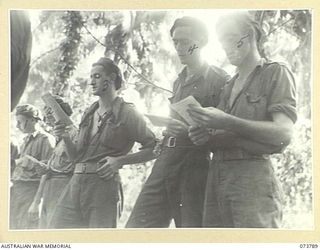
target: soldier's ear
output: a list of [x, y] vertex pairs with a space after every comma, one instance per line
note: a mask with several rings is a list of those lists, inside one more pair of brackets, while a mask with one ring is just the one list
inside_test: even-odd
[[117, 75], [115, 73], [111, 73], [109, 76], [111, 81], [114, 82], [116, 81]]

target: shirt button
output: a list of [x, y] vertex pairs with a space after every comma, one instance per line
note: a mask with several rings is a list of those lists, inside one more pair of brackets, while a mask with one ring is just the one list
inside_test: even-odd
[[197, 89], [197, 86], [192, 87], [195, 89]]

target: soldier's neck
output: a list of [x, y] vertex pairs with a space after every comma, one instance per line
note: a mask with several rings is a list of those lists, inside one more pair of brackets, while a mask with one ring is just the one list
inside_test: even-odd
[[103, 96], [100, 96], [99, 101], [99, 110], [104, 111], [106, 111], [112, 109], [112, 107], [113, 103], [117, 96], [115, 93], [109, 93]]
[[245, 78], [252, 72], [259, 63], [261, 61], [261, 57], [259, 53], [258, 52], [254, 52], [250, 54], [249, 54], [247, 58], [244, 60], [242, 64], [238, 66], [238, 70], [239, 76], [240, 79]]
[[197, 73], [198, 73], [202, 66], [203, 66], [204, 62], [201, 58], [197, 58], [199, 59], [193, 61], [193, 62], [188, 64], [187, 66], [186, 64], [187, 72], [187, 77], [189, 77]]

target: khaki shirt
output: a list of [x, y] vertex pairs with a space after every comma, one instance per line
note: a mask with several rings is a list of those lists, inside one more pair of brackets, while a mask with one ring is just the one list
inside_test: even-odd
[[222, 93], [220, 102], [218, 108], [232, 115], [245, 119], [259, 121], [272, 121], [272, 117], [271, 114], [275, 112], [281, 112], [288, 116], [295, 123], [297, 119], [296, 106], [296, 88], [294, 78], [289, 69], [283, 64], [272, 62], [267, 62], [263, 60], [248, 77], [246, 83], [231, 105], [230, 105], [229, 100], [234, 83], [238, 75], [232, 78], [225, 87]]
[[[48, 162], [48, 168], [50, 173], [62, 173], [67, 174], [72, 173], [74, 167], [71, 160], [69, 158], [66, 151], [66, 146], [64, 140], [60, 140], [56, 145], [50, 158]], [[77, 132], [76, 128], [73, 128], [70, 132], [71, 141], [72, 140], [74, 140]]]
[[[230, 97], [234, 83], [238, 75], [236, 74], [228, 83], [222, 91], [219, 105], [216, 107], [226, 112], [239, 118], [256, 121], [272, 121], [272, 113], [279, 112], [283, 113], [287, 116], [295, 123], [297, 119], [296, 108], [296, 88], [294, 78], [289, 69], [283, 64], [262, 60], [248, 77], [244, 86], [231, 104]], [[255, 142], [246, 138], [243, 138], [241, 149], [233, 147], [232, 140], [228, 139], [228, 132], [222, 131], [220, 135], [215, 137], [215, 144], [222, 144], [221, 150], [213, 150], [216, 154], [215, 158], [218, 158], [218, 153], [223, 154], [223, 159], [251, 159], [253, 154], [265, 157], [270, 154], [280, 152], [284, 149], [285, 145], [281, 146], [270, 146]], [[241, 138], [241, 134], [235, 134], [230, 137], [232, 138], [238, 137]], [[223, 144], [228, 144], [227, 149], [223, 149]]]
[[113, 103], [112, 112], [110, 115], [106, 115], [102, 121], [97, 133], [90, 138], [90, 134], [93, 124], [94, 111], [99, 108], [99, 103], [95, 102], [84, 114], [81, 121], [77, 138], [77, 149], [79, 157], [75, 162], [81, 162], [98, 161], [107, 156], [111, 156], [115, 157], [127, 154], [132, 148], [135, 142], [141, 143], [142, 148], [153, 148], [156, 142], [155, 137], [151, 130], [147, 128], [146, 123], [142, 115], [138, 113], [132, 104], [124, 102], [122, 98], [117, 97]]
[[[44, 163], [46, 163], [51, 156], [53, 149], [51, 144], [47, 135], [37, 130], [36, 132], [25, 137], [20, 149], [20, 157], [25, 155], [29, 155]], [[28, 159], [27, 164], [23, 163], [17, 164], [14, 170], [12, 177], [12, 181], [40, 181], [41, 175], [45, 174], [47, 170], [45, 166], [35, 163]]]
[[[173, 85], [173, 96], [169, 99], [171, 103], [175, 103], [189, 96], [193, 96], [203, 107], [216, 107], [219, 102], [219, 97], [222, 90], [228, 79], [230, 79], [229, 75], [224, 71], [214, 66], [209, 66], [206, 62], [201, 68], [197, 74], [193, 75], [190, 79], [186, 80], [187, 69], [185, 67], [182, 71], [178, 76]], [[171, 117], [183, 121], [181, 117], [175, 111], [171, 110]], [[184, 138], [178, 138], [193, 144], [187, 136]]]

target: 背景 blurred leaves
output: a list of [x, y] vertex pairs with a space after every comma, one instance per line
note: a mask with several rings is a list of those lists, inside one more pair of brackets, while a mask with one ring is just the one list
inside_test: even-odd
[[[156, 112], [160, 114], [166, 114], [167, 110], [169, 93], [153, 86], [148, 81], [169, 90], [181, 67], [171, 43], [169, 30], [175, 18], [182, 15], [179, 11], [47, 11], [41, 11], [33, 30], [33, 59], [29, 75], [28, 86], [21, 102], [28, 102], [39, 107], [43, 106], [40, 95], [48, 91], [63, 95], [72, 106], [74, 112], [72, 116], [75, 124], [79, 123], [82, 113], [95, 99], [89, 91], [88, 86], [91, 65], [100, 57], [107, 56], [115, 60], [123, 72], [125, 83], [121, 93], [127, 101], [134, 103], [141, 112]], [[264, 33], [261, 45], [266, 58], [288, 62], [295, 76], [297, 87], [298, 111], [299, 119], [295, 127], [295, 134], [291, 144], [283, 153], [272, 157], [275, 166], [275, 170], [283, 187], [285, 204], [283, 226], [287, 228], [301, 228], [312, 226], [312, 176], [311, 133], [311, 103], [311, 12], [307, 10], [271, 10], [269, 11], [253, 11], [255, 18], [262, 26]], [[152, 161], [144, 164], [126, 166], [121, 172], [125, 198], [124, 211], [118, 226], [123, 226], [134, 204], [136, 198], [152, 167]], [[156, 128], [149, 124], [158, 137], [161, 137], [161, 129]], [[12, 129], [12, 136], [19, 137], [18, 131]], [[124, 60], [130, 63], [138, 73], [133, 70]], [[215, 66], [225, 66], [225, 64]]]

